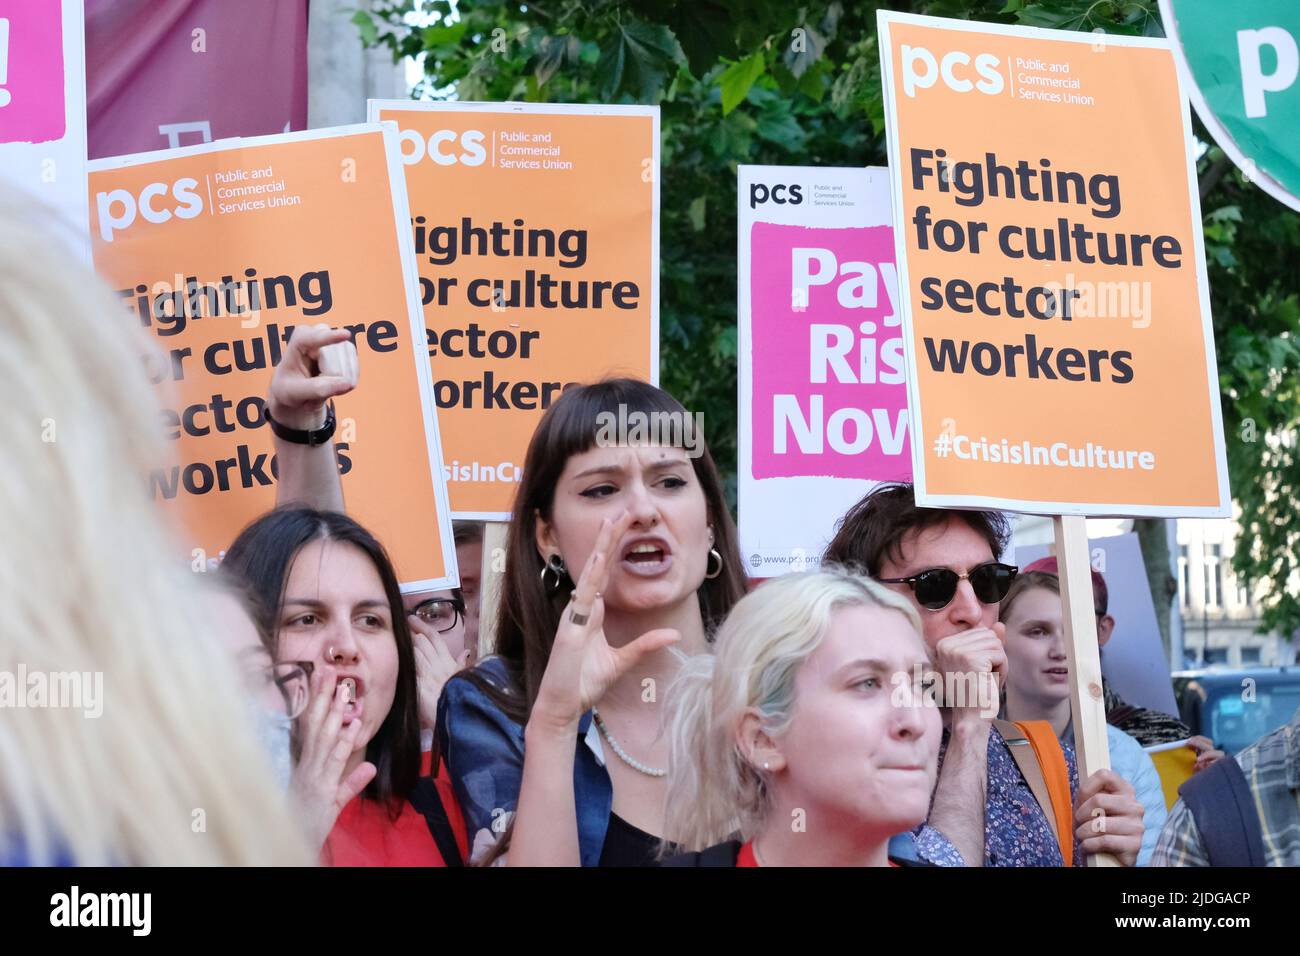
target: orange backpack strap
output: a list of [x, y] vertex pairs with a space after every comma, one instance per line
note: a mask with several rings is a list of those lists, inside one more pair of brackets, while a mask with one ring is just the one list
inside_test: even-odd
[[1055, 830], [1066, 868], [1073, 865], [1073, 804], [1068, 769], [1059, 739], [1048, 721], [1022, 721], [1015, 723], [1030, 742], [1044, 777], [1050, 801], [1050, 808], [1043, 806], [1044, 812], [1055, 816]]
[[993, 723], [1006, 744], [1009, 752], [1043, 812], [1054, 837], [1059, 841], [1059, 834], [1050, 796], [1043, 773], [1032, 744], [1019, 724], [997, 718]]
[[[1060, 848], [1066, 866], [1072, 865], [1073, 838], [1072, 815], [1072, 802], [1069, 789], [1068, 772], [1059, 743], [1047, 722], [1014, 722], [1003, 720], [994, 720], [995, 727], [1003, 738], [1022, 775], [1036, 799]], [[1053, 750], [1059, 763], [1059, 770], [1054, 770], [1051, 758]], [[1047, 738], [1036, 743], [1034, 736]], [[1063, 797], [1057, 794], [1063, 784]], [[1047, 750], [1046, 759], [1039, 751]], [[1062, 806], [1065, 810], [1064, 820], [1061, 811]], [[1062, 840], [1062, 832], [1066, 833], [1066, 839]]]

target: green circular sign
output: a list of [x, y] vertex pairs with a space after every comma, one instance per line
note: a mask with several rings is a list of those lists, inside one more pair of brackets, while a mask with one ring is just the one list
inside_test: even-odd
[[1292, 209], [1300, 211], [1300, 3], [1295, 0], [1159, 0], [1166, 33], [1172, 42], [1194, 106], [1215, 140], [1252, 181]]

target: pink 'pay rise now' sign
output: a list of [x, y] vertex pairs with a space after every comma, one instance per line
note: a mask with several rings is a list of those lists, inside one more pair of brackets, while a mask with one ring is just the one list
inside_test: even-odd
[[901, 320], [894, 303], [897, 293], [892, 230], [889, 226], [854, 228], [809, 228], [757, 222], [751, 232], [751, 287], [753, 394], [753, 478], [820, 476], [877, 480], [910, 480], [911, 472]]
[[9, 0], [0, 9], [4, 16], [0, 18], [0, 143], [38, 143], [59, 140], [64, 136], [66, 125], [64, 97], [64, 69], [61, 3], [57, 0]]

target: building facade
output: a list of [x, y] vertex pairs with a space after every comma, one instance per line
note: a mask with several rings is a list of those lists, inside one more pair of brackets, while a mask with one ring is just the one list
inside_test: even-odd
[[1238, 525], [1234, 519], [1178, 519], [1177, 524], [1177, 563], [1178, 599], [1182, 618], [1184, 665], [1189, 668], [1219, 665], [1230, 667], [1272, 666], [1295, 663], [1294, 643], [1276, 633], [1260, 634], [1255, 584], [1239, 579], [1232, 570], [1232, 558], [1236, 545]]

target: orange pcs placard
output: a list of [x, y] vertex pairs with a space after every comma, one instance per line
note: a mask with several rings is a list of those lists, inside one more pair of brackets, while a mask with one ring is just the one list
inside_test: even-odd
[[881, 12], [878, 16], [900, 281], [902, 291], [917, 502], [933, 506], [986, 507], [1047, 514], [1224, 516], [1230, 509], [1200, 212], [1187, 104], [1167, 41], [989, 25]]
[[658, 107], [533, 104], [425, 103], [371, 100], [369, 119], [397, 122], [409, 196], [435, 402], [438, 408], [451, 507], [456, 517], [507, 520], [529, 441], [542, 414], [568, 386], [619, 375], [658, 380]]
[[160, 346], [147, 363], [164, 405], [163, 424], [177, 451], [172, 462], [148, 475], [151, 496], [176, 520], [197, 571], [215, 565], [242, 527], [275, 505], [277, 463], [263, 408], [269, 382], [294, 327], [321, 323], [352, 330], [360, 365], [360, 388], [337, 401], [336, 455], [349, 512], [390, 550], [405, 590], [427, 590], [456, 584], [455, 562], [428, 367], [415, 343], [423, 338], [405, 193], [393, 128], [374, 125], [254, 138], [97, 161], [91, 167], [89, 190], [95, 267]]

